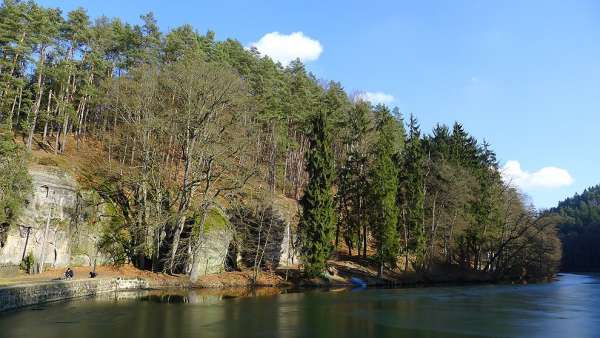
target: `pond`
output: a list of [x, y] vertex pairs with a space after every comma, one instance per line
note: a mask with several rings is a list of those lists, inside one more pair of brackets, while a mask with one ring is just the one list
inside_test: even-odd
[[543, 284], [463, 286], [422, 288], [312, 291], [287, 293], [274, 290], [257, 290], [258, 296], [242, 297], [235, 292], [226, 296], [199, 290], [159, 293], [119, 293], [94, 298], [36, 306], [17, 311], [0, 314], [0, 337], [113, 338], [195, 337], [199, 338], [224, 337], [260, 338], [277, 337], [361, 337], [574, 337], [600, 337], [600, 275], [561, 274], [556, 282]]

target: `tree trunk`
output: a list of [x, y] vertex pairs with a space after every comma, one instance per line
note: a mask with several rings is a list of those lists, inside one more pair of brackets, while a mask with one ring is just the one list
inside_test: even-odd
[[42, 138], [42, 142], [46, 142], [48, 128], [48, 124], [50, 117], [51, 100], [52, 96], [52, 90], [49, 91], [49, 92], [47, 108], [45, 121], [44, 125], [44, 129]]
[[36, 126], [39, 113], [40, 106], [44, 88], [42, 84], [43, 74], [43, 65], [45, 57], [45, 46], [41, 47], [37, 70], [38, 74], [37, 79], [37, 87], [36, 100], [32, 108], [33, 120], [30, 126], [29, 134], [27, 144], [28, 151], [32, 149], [32, 145], [33, 135], [35, 131]]
[[363, 224], [363, 258], [367, 258], [367, 224]]
[[195, 136], [192, 137], [189, 128], [189, 121], [186, 130], [186, 138], [183, 156], [184, 160], [184, 171], [182, 184], [181, 188], [182, 192], [181, 200], [177, 214], [177, 221], [175, 225], [175, 231], [169, 256], [169, 260], [166, 268], [168, 272], [173, 273], [173, 269], [178, 248], [181, 235], [182, 234], [186, 219], [186, 214], [192, 195], [192, 188], [189, 181], [191, 162], [192, 161], [191, 154], [192, 147], [195, 142]]

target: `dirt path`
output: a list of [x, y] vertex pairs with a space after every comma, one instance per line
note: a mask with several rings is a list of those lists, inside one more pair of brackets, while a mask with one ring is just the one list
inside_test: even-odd
[[[102, 278], [113, 278], [117, 277], [126, 278], [141, 278], [152, 281], [161, 282], [166, 282], [178, 280], [181, 278], [188, 278], [184, 276], [173, 276], [160, 273], [155, 273], [148, 271], [140, 270], [130, 265], [119, 266], [121, 267], [107, 266], [96, 266], [97, 277]], [[0, 286], [7, 286], [33, 283], [46, 282], [62, 278], [64, 273], [65, 269], [52, 269], [36, 275], [31, 275], [23, 273], [18, 276], [10, 278], [0, 278]], [[74, 275], [74, 279], [90, 279], [90, 267], [73, 267]]]

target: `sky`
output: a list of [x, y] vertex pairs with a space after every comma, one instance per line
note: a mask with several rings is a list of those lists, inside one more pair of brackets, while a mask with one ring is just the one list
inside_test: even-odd
[[264, 54], [285, 63], [298, 56], [318, 78], [340, 81], [349, 93], [358, 93], [363, 98], [397, 107], [405, 114], [415, 113], [426, 133], [437, 123], [461, 122], [471, 134], [492, 144], [502, 167], [505, 179], [520, 188], [538, 208], [548, 208], [565, 198], [599, 183], [600, 111], [600, 0], [561, 1], [551, 0], [478, 1], [474, 0], [397, 1], [291, 1], [105, 0], [101, 1], [39, 0], [40, 4], [65, 10], [84, 7], [93, 18], [102, 15], [121, 18], [132, 23], [139, 23], [139, 14], [154, 12], [163, 31], [190, 23], [200, 32], [215, 31], [218, 39], [235, 38], [248, 47], [255, 46]]

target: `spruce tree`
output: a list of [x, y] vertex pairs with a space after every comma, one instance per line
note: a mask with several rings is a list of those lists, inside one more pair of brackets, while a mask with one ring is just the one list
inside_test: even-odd
[[409, 235], [408, 242], [406, 245], [407, 250], [411, 249], [416, 256], [417, 261], [416, 265], [419, 269], [423, 263], [426, 246], [426, 236], [424, 226], [425, 175], [424, 160], [424, 155], [421, 142], [420, 128], [415, 117], [411, 115], [409, 123], [409, 135], [404, 153], [403, 159], [402, 174], [400, 178], [400, 188], [403, 193], [402, 200], [404, 211], [403, 221]]
[[387, 108], [381, 106], [377, 108], [380, 112], [381, 119], [378, 128], [378, 139], [374, 147], [374, 161], [371, 172], [370, 192], [371, 206], [371, 223], [376, 244], [377, 250], [377, 259], [379, 263], [379, 276], [383, 276], [383, 270], [385, 265], [395, 266], [398, 250], [398, 236], [397, 232], [398, 212], [398, 207], [396, 204], [398, 184], [398, 171], [393, 160], [395, 155], [394, 138], [394, 121]]
[[299, 226], [302, 260], [305, 268], [305, 272], [308, 277], [318, 276], [325, 270], [327, 261], [333, 249], [333, 239], [336, 219], [334, 209], [334, 200], [332, 190], [332, 186], [334, 178], [334, 161], [331, 143], [331, 137], [326, 113], [320, 112], [313, 117], [311, 122], [310, 145], [307, 158], [307, 168], [309, 180], [300, 203], [302, 207], [302, 215]]
[[337, 185], [338, 189], [336, 194], [339, 217], [338, 225], [336, 231], [336, 239], [335, 243], [337, 248], [341, 234], [346, 243], [349, 255], [352, 255], [352, 250], [356, 247], [359, 253], [364, 246], [362, 242], [368, 221], [365, 217], [368, 187], [365, 183], [368, 175], [367, 169], [369, 160], [369, 153], [368, 134], [371, 128], [370, 114], [372, 109], [369, 103], [358, 101], [348, 112], [345, 117], [342, 132], [346, 132], [341, 136], [343, 148], [347, 150], [337, 174], [338, 178]]

